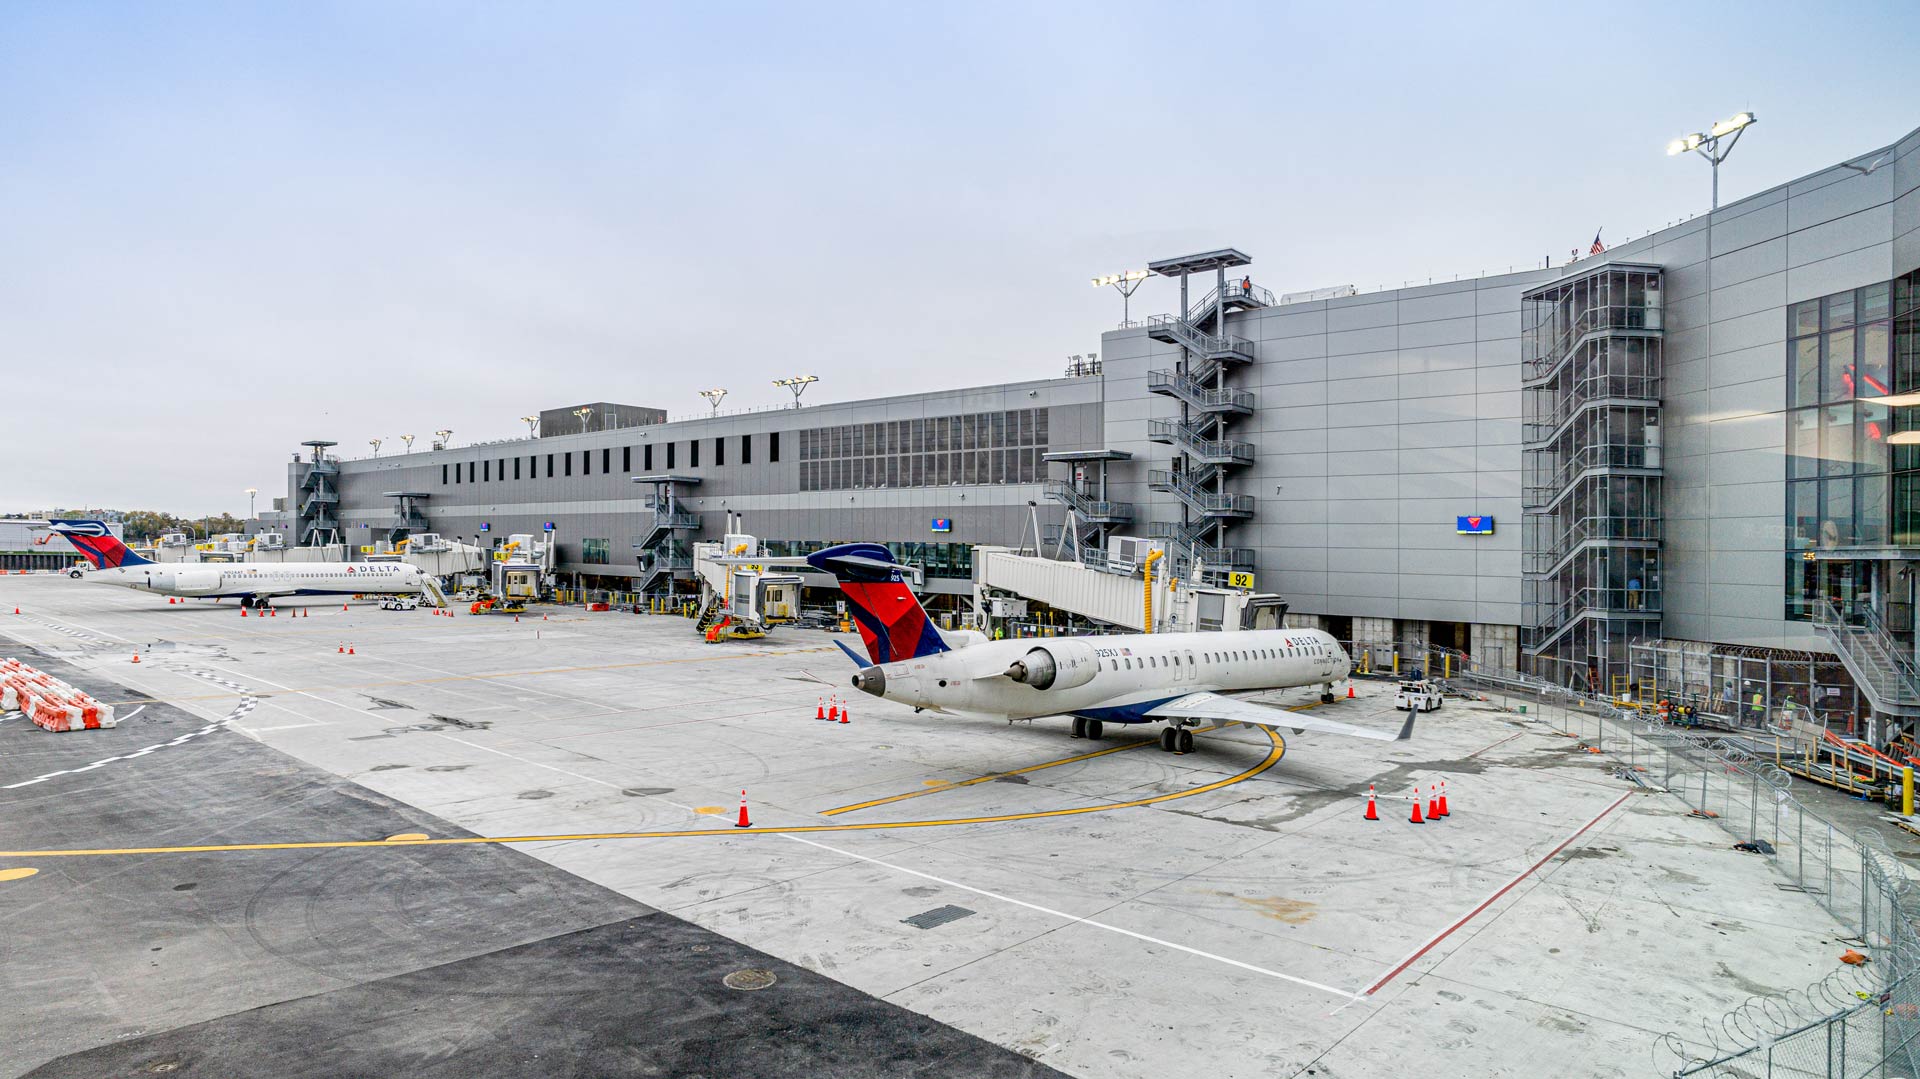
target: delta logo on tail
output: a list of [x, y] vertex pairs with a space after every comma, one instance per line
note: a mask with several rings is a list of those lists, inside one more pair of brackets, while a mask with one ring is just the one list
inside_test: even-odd
[[50, 529], [66, 539], [97, 568], [103, 569], [152, 564], [149, 560], [138, 556], [116, 537], [105, 523], [97, 520], [55, 520], [49, 522]]
[[879, 664], [932, 655], [950, 650], [907, 584], [891, 552], [878, 543], [854, 543], [830, 548], [805, 556], [809, 565], [836, 577], [872, 663]]

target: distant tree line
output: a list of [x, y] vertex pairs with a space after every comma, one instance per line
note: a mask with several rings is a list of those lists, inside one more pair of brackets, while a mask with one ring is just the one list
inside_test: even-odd
[[239, 533], [245, 531], [243, 520], [226, 513], [203, 517], [182, 517], [155, 511], [127, 511], [120, 515], [126, 539], [130, 541], [151, 542], [168, 532], [180, 532], [202, 537], [222, 533]]

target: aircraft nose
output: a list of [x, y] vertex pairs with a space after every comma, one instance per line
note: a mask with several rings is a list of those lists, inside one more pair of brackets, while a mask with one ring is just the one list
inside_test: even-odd
[[884, 696], [886, 684], [885, 674], [878, 665], [864, 668], [851, 677], [851, 685], [864, 692], [877, 697]]

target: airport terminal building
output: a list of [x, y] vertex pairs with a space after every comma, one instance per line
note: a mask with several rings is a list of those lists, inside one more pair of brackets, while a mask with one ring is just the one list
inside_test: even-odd
[[1841, 662], [1874, 714], [1920, 717], [1913, 569], [1920, 553], [1920, 131], [1896, 143], [1579, 261], [1525, 272], [1365, 293], [1342, 289], [1288, 296], [1278, 279], [1315, 285], [1310, 268], [1271, 266], [1230, 248], [1150, 264], [1181, 287], [1176, 311], [1105, 332], [1099, 360], [1046, 380], [666, 422], [648, 411], [601, 405], [581, 430], [549, 422], [540, 437], [353, 461], [304, 451], [289, 468], [290, 540], [364, 544], [418, 530], [486, 540], [555, 524], [564, 571], [623, 578], [634, 591], [662, 591], [684, 570], [690, 539], [718, 537], [731, 514], [780, 554], [853, 538], [885, 541], [925, 570], [933, 592], [969, 591], [972, 544], [1020, 545], [1034, 530], [1070, 532], [1093, 562], [1110, 536], [1154, 537], [1182, 575], [1245, 582], [1286, 597], [1295, 613], [1351, 640], [1419, 642], [1507, 655], [1568, 685], [1605, 686], [1628, 671], [1633, 642], [1670, 641], [1680, 651], [1813, 656]]

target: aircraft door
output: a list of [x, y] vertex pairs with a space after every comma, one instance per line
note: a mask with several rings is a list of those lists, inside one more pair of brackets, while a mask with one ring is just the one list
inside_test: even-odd
[[1197, 679], [1197, 666], [1194, 652], [1188, 649], [1185, 653], [1184, 671], [1181, 677], [1186, 681], [1191, 682]]

